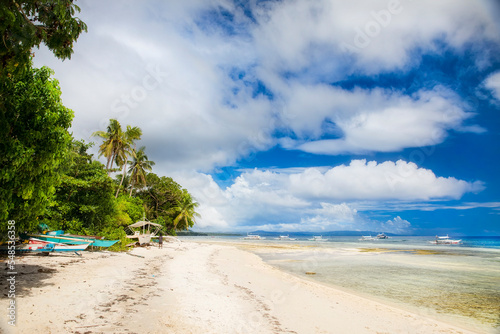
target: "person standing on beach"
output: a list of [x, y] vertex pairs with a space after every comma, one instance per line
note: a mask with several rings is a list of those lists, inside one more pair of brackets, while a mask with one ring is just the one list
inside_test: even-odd
[[163, 241], [163, 237], [162, 233], [160, 233], [159, 238], [159, 248], [162, 248]]

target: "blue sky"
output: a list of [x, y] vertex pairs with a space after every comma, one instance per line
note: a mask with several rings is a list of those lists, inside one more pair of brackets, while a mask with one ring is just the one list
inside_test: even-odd
[[52, 67], [62, 87], [64, 103], [76, 112], [72, 128], [75, 137], [91, 141], [90, 133], [105, 128], [110, 117], [143, 128], [142, 142], [155, 165], [155, 174], [171, 176], [190, 191], [200, 204], [196, 231], [250, 231], [259, 229], [282, 231], [370, 230], [406, 234], [437, 234], [500, 235], [500, 178], [497, 173], [500, 157], [500, 7], [496, 1], [334, 1], [162, 1], [135, 1], [78, 1], [81, 18], [89, 25], [89, 32], [79, 37], [72, 60], [61, 62], [43, 48], [36, 52], [35, 65]]

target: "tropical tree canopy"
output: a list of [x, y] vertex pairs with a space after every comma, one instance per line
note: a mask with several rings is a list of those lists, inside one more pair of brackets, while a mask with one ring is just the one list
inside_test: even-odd
[[0, 221], [16, 220], [19, 230], [29, 229], [33, 225], [37, 225], [36, 220], [39, 215], [43, 214], [51, 199], [60, 180], [59, 167], [65, 160], [68, 152], [68, 148], [72, 138], [68, 131], [73, 117], [73, 112], [62, 104], [58, 81], [50, 77], [53, 72], [47, 66], [40, 69], [30, 68], [19, 75], [0, 80], [1, 103], [2, 107], [0, 121]]
[[118, 139], [122, 132], [120, 123], [115, 119], [110, 119], [110, 123], [107, 127], [107, 131], [97, 131], [92, 134], [92, 136], [97, 136], [103, 139], [103, 143], [99, 146], [99, 156], [103, 156], [107, 158], [106, 170], [109, 172], [112, 167], [116, 153], [116, 147], [118, 144]]
[[74, 15], [81, 10], [72, 0], [26, 0], [22, 1], [12, 0], [2, 0], [0, 7], [0, 33], [1, 37], [0, 42], [0, 77], [17, 72], [20, 69], [24, 70], [25, 66], [29, 64], [31, 55], [31, 49], [43, 43], [52, 51], [55, 56], [61, 59], [70, 58], [73, 51], [73, 44], [82, 32], [87, 30], [86, 24]]
[[129, 198], [132, 194], [132, 190], [135, 185], [139, 185], [146, 186], [146, 175], [147, 171], [151, 171], [155, 163], [149, 160], [145, 152], [145, 147], [143, 146], [137, 151], [133, 157], [133, 159], [130, 163], [129, 171], [131, 180], [130, 185], [130, 189]]
[[191, 196], [187, 190], [183, 188], [181, 199], [177, 201], [175, 206], [171, 210], [175, 215], [173, 222], [174, 228], [177, 230], [187, 230], [194, 225], [196, 217], [200, 217], [200, 215], [195, 211], [199, 204], [193, 200]]
[[135, 157], [135, 151], [133, 145], [135, 140], [139, 140], [142, 134], [142, 130], [140, 128], [127, 125], [127, 131], [125, 132], [119, 137], [118, 144], [116, 148], [116, 162], [118, 166], [123, 167], [123, 172], [122, 179], [116, 193], [115, 197], [117, 198], [123, 182], [126, 172], [127, 163], [129, 157]]
[[125, 132], [121, 129], [121, 124], [115, 119], [111, 119], [106, 131], [97, 131], [92, 134], [94, 136], [100, 137], [104, 140], [99, 149], [100, 156], [105, 156], [107, 160], [106, 170], [107, 168], [109, 176], [114, 162], [121, 168], [123, 166], [123, 172], [121, 181], [115, 196], [117, 198], [126, 174], [126, 167], [129, 157], [135, 157], [134, 144], [136, 140], [139, 140], [142, 134], [142, 130], [138, 127], [132, 127], [128, 124]]
[[94, 161], [87, 151], [91, 144], [86, 144], [82, 141], [73, 141], [71, 145], [71, 152], [64, 165], [61, 184], [57, 188], [56, 195], [52, 206], [44, 217], [45, 222], [54, 229], [62, 229], [70, 232], [82, 234], [97, 234], [116, 219], [117, 210], [113, 193], [114, 188], [112, 179], [107, 175], [103, 164], [98, 161]]

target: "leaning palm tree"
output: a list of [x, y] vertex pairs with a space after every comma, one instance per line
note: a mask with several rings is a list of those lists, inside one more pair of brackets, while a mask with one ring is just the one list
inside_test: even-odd
[[133, 160], [129, 163], [130, 167], [128, 171], [131, 174], [130, 179], [131, 179], [130, 184], [130, 190], [129, 197], [131, 197], [133, 188], [137, 184], [142, 185], [146, 185], [146, 171], [151, 171], [153, 166], [156, 164], [152, 161], [148, 160], [148, 156], [145, 153], [145, 147], [143, 146], [137, 151], [133, 157]]
[[142, 134], [142, 130], [140, 128], [127, 125], [127, 130], [121, 134], [118, 139], [115, 150], [115, 160], [118, 166], [123, 169], [122, 179], [115, 195], [116, 199], [117, 198], [125, 176], [126, 172], [126, 168], [129, 156], [135, 156], [135, 151], [133, 147], [135, 140], [139, 140]]
[[[195, 202], [190, 195], [186, 189], [183, 189], [181, 200], [177, 201], [175, 206], [170, 209], [170, 212], [176, 214], [176, 216], [173, 222], [175, 230], [184, 229], [188, 230], [188, 228], [194, 224], [195, 217], [201, 217], [195, 210], [199, 205], [199, 203]], [[181, 222], [180, 226], [177, 225]]]
[[110, 119], [110, 122], [108, 126], [106, 131], [97, 131], [92, 134], [92, 136], [100, 137], [104, 140], [99, 149], [99, 156], [105, 156], [107, 159], [106, 170], [108, 171], [108, 175], [110, 174], [113, 163], [116, 156], [116, 148], [118, 144], [119, 139], [122, 135], [122, 131], [120, 123], [115, 119]]

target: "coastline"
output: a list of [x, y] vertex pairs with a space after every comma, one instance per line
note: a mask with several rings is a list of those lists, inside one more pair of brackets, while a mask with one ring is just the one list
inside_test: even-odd
[[[21, 256], [17, 258], [18, 273], [16, 287], [17, 323], [15, 327], [6, 325], [7, 314], [2, 315], [2, 328], [5, 333], [22, 333], [35, 330], [50, 333], [314, 333], [488, 333], [459, 327], [431, 318], [290, 274], [266, 263], [258, 255], [229, 244], [190, 242], [185, 241], [180, 243], [165, 243], [163, 250], [155, 247], [134, 249], [130, 253], [84, 252], [81, 258], [75, 255]], [[7, 310], [8, 299], [1, 298], [0, 309]], [[1, 286], [4, 294], [6, 286], [4, 282]]]

